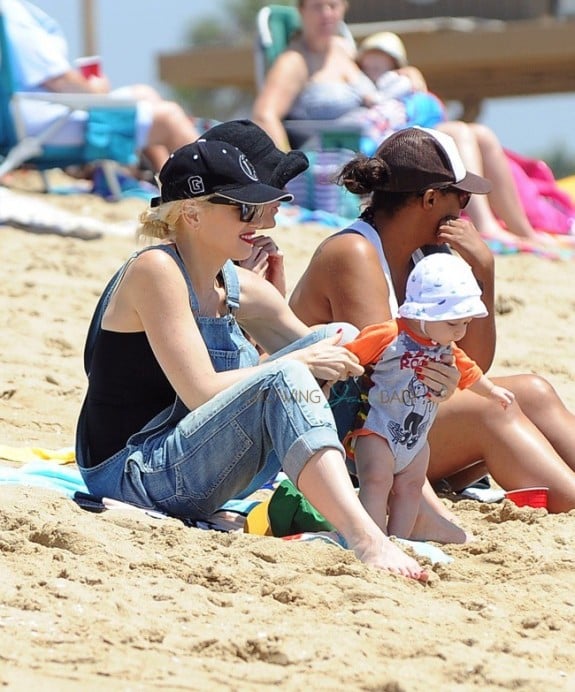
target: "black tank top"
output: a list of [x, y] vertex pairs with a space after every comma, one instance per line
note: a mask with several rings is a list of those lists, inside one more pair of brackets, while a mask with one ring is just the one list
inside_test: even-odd
[[124, 447], [127, 440], [133, 432], [139, 430], [157, 414], [174, 402], [175, 393], [153, 354], [145, 332], [125, 333], [107, 331], [102, 329], [96, 342], [92, 358], [87, 410], [87, 421], [88, 441], [93, 465], [100, 463]]

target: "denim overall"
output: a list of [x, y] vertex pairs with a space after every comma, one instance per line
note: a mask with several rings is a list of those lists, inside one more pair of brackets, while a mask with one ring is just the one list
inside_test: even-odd
[[[343, 454], [330, 408], [315, 379], [305, 365], [295, 360], [275, 361], [279, 356], [314, 343], [334, 333], [343, 325], [333, 324], [315, 331], [279, 351], [252, 375], [221, 392], [192, 412], [178, 399], [127, 440], [126, 446], [111, 457], [94, 467], [90, 466], [87, 445], [85, 403], [80, 414], [76, 437], [76, 459], [89, 490], [96, 495], [118, 499], [146, 508], [157, 509], [171, 515], [196, 520], [206, 519], [226, 501], [251, 494], [283, 469], [294, 483], [310, 457], [323, 448], [336, 448]], [[198, 302], [183, 262], [172, 245], [159, 245], [141, 251], [164, 250], [176, 261], [186, 280], [192, 309], [216, 371], [254, 366], [258, 363], [258, 352], [243, 335], [233, 316], [239, 305], [239, 282], [234, 264], [228, 261], [223, 268], [228, 313], [221, 317], [199, 317]], [[114, 275], [103, 293], [90, 324], [84, 356], [85, 368], [89, 372], [92, 351], [104, 312], [130, 261]], [[357, 330], [345, 324], [344, 338], [353, 338]]]

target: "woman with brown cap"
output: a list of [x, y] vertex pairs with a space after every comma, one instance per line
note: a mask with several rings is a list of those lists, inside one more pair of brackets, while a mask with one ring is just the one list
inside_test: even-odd
[[[205, 520], [230, 498], [247, 496], [283, 470], [297, 487], [338, 530], [349, 548], [365, 563], [413, 578], [426, 578], [421, 566], [396, 547], [380, 530], [361, 505], [345, 469], [344, 458], [332, 415], [317, 381], [335, 381], [362, 373], [357, 359], [339, 343], [357, 332], [347, 324], [313, 332], [297, 319], [277, 291], [255, 273], [235, 266], [232, 261], [248, 258], [263, 206], [292, 198], [285, 191], [261, 182], [250, 160], [229, 142], [199, 140], [175, 151], [159, 173], [160, 194], [141, 218], [143, 233], [160, 241], [135, 254], [109, 283], [97, 307], [88, 334], [84, 361], [90, 382], [76, 432], [76, 459], [90, 492], [193, 521]], [[242, 329], [274, 357], [262, 364]]]
[[[459, 218], [472, 193], [486, 193], [490, 186], [487, 180], [467, 173], [451, 137], [437, 131], [412, 128], [398, 132], [385, 141], [373, 157], [357, 157], [342, 169], [340, 180], [350, 192], [368, 196], [369, 204], [359, 219], [350, 227], [326, 239], [316, 251], [289, 301], [296, 314], [308, 325], [344, 320], [360, 328], [385, 321], [397, 313], [398, 305], [404, 300], [408, 275], [423, 246], [445, 251], [446, 244], [468, 262], [482, 290], [482, 299], [490, 313], [486, 319], [474, 321], [459, 344], [486, 372], [492, 364], [495, 348], [494, 291], [494, 258], [471, 222]], [[459, 390], [443, 404], [428, 436], [431, 450], [428, 477], [432, 482], [463, 472], [453, 485], [460, 488], [485, 474], [486, 468], [503, 489], [531, 486], [549, 486], [549, 511], [562, 512], [575, 508], [575, 417], [567, 410], [549, 383], [534, 374], [492, 379], [515, 393], [517, 405], [513, 416], [500, 416], [498, 411], [470, 393]], [[465, 540], [464, 533], [432, 512], [422, 512], [412, 537], [422, 539], [443, 532], [445, 540]], [[423, 369], [425, 385], [437, 392], [454, 392], [457, 372], [448, 365], [437, 364]], [[346, 395], [333, 410], [342, 435], [351, 428], [354, 411], [345, 411]], [[435, 500], [434, 504], [445, 515], [444, 507]], [[434, 499], [428, 487], [427, 498]]]

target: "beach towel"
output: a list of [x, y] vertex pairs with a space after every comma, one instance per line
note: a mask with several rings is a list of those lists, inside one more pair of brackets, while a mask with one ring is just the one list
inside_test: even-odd
[[77, 214], [60, 208], [49, 202], [49, 197], [41, 200], [26, 194], [17, 192], [4, 187], [0, 186], [0, 224], [8, 225], [34, 233], [48, 233], [90, 240], [99, 238], [105, 235], [112, 235], [134, 237], [138, 226], [137, 221], [121, 222], [105, 222], [89, 216]]
[[38, 447], [17, 447], [0, 445], [0, 459], [21, 463], [37, 461], [51, 461], [58, 464], [73, 464], [75, 461], [75, 453], [73, 447], [67, 447], [55, 450]]
[[124, 164], [133, 165], [137, 164], [136, 145], [136, 107], [131, 108], [89, 108], [85, 133], [86, 139], [84, 147], [86, 161], [96, 161], [104, 159], [110, 159]]
[[70, 466], [51, 461], [35, 461], [19, 467], [13, 468], [0, 465], [0, 483], [7, 483], [46, 488], [61, 492], [72, 498], [75, 492], [89, 492], [76, 466]]
[[559, 235], [568, 235], [575, 233], [575, 203], [569, 195], [559, 187], [549, 166], [542, 160], [531, 159], [510, 151], [506, 150], [506, 154], [523, 208], [532, 226], [536, 229]]

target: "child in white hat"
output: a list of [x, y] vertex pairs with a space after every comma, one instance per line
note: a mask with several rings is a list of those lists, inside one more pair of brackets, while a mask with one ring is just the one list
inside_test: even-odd
[[514, 394], [490, 381], [476, 364], [454, 342], [462, 339], [471, 320], [487, 316], [487, 310], [481, 299], [481, 291], [468, 264], [457, 256], [445, 253], [434, 253], [419, 261], [408, 277], [405, 302], [399, 307], [399, 318], [365, 328], [347, 348], [358, 356], [362, 365], [371, 365], [373, 385], [369, 392], [369, 411], [363, 427], [351, 434], [362, 503], [381, 529], [389, 535], [408, 538], [413, 530], [418, 510], [429, 458], [428, 432], [436, 415], [438, 404], [446, 398], [447, 388], [432, 391], [421, 381], [418, 370], [430, 361], [440, 361], [444, 355], [452, 355], [461, 376], [458, 387], [491, 398], [505, 409], [514, 402]]
[[402, 39], [396, 34], [387, 30], [369, 35], [360, 45], [356, 57], [356, 62], [361, 69], [373, 82], [377, 87], [381, 101], [392, 98], [401, 98], [415, 91], [427, 91], [427, 84], [420, 70], [408, 64], [407, 54]]

